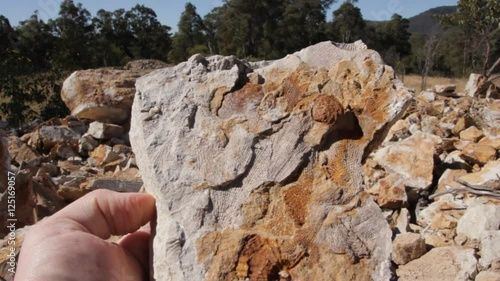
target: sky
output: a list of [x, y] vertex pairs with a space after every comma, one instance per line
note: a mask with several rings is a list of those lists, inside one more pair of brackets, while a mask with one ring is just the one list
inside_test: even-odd
[[[113, 11], [120, 8], [129, 9], [138, 4], [142, 4], [153, 9], [156, 13], [160, 22], [171, 27], [174, 32], [177, 30], [177, 24], [185, 5], [189, 1], [178, 0], [75, 0], [75, 4], [79, 2], [94, 16], [99, 9], [104, 9], [108, 11]], [[357, 4], [360, 8], [364, 18], [368, 20], [386, 20], [390, 18], [392, 14], [397, 13], [405, 17], [411, 17], [434, 7], [456, 5], [458, 1], [454, 0], [360, 0]], [[17, 26], [21, 20], [28, 19], [36, 9], [39, 13], [40, 17], [44, 20], [57, 17], [61, 0], [0, 0], [0, 14], [8, 18], [12, 26]], [[190, 0], [197, 8], [198, 13], [203, 16], [216, 7], [222, 5], [222, 0]], [[327, 14], [330, 21], [332, 12], [344, 1], [340, 0], [332, 6]]]

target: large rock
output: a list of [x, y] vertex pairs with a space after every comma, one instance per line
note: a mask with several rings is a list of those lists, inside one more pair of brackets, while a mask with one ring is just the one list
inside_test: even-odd
[[61, 98], [70, 110], [72, 115], [82, 119], [88, 119], [108, 123], [121, 124], [125, 122], [129, 119], [135, 91], [134, 85], [137, 78], [151, 71], [152, 70], [124, 70], [102, 69], [77, 71], [73, 73], [64, 81], [61, 93]]
[[432, 184], [433, 176], [434, 159], [435, 147], [441, 142], [441, 138], [425, 133], [419, 132], [414, 135], [400, 142], [390, 145], [379, 150], [375, 155], [374, 160], [376, 161], [388, 171], [401, 175], [405, 180], [405, 184], [410, 187], [418, 189], [426, 189]]
[[433, 249], [419, 259], [414, 260], [398, 269], [397, 274], [400, 281], [467, 281], [474, 280], [477, 273], [476, 265], [478, 264], [474, 254], [474, 249], [468, 249], [457, 247], [441, 247]]
[[14, 162], [18, 165], [25, 164], [29, 166], [35, 166], [40, 165], [41, 157], [38, 152], [29, 147], [29, 146], [18, 138], [14, 136], [8, 136], [9, 148], [9, 153]]
[[483, 167], [481, 171], [475, 173], [471, 173], [463, 176], [458, 179], [465, 182], [471, 185], [476, 187], [487, 188], [493, 189], [500, 190], [500, 160], [492, 161], [487, 164]]
[[494, 261], [500, 259], [500, 230], [486, 231], [481, 234], [481, 257], [479, 262], [484, 268], [488, 268]]
[[406, 233], [404, 234], [397, 235], [393, 243], [393, 251], [392, 258], [395, 263], [399, 265], [403, 265], [407, 263], [420, 257], [426, 253], [426, 247], [424, 239], [418, 234], [412, 233]]
[[207, 58], [197, 55], [174, 67], [156, 71], [139, 79], [136, 84], [137, 92], [133, 107], [130, 137], [146, 189], [156, 197], [158, 218], [153, 247], [153, 271], [155, 280], [278, 280], [282, 278], [294, 280], [388, 280], [390, 276], [391, 230], [380, 209], [363, 189], [362, 161], [384, 138], [388, 130], [401, 115], [412, 95], [396, 78], [393, 70], [383, 64], [379, 55], [359, 42], [348, 46], [324, 41], [257, 70], [263, 84], [246, 83], [251, 66], [232, 57], [213, 56]]
[[471, 206], [467, 209], [465, 213], [458, 222], [457, 229], [457, 234], [463, 234], [472, 239], [481, 239], [482, 233], [489, 230], [499, 230], [500, 226], [500, 205], [486, 204], [476, 204]]

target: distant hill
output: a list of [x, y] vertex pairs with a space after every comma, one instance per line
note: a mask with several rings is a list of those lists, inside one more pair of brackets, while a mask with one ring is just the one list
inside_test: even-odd
[[443, 28], [441, 27], [439, 22], [434, 16], [438, 14], [447, 14], [454, 13], [458, 7], [454, 6], [441, 6], [439, 7], [433, 8], [417, 15], [413, 17], [409, 18], [410, 24], [408, 31], [411, 33], [421, 33], [427, 35], [434, 35], [443, 33]]

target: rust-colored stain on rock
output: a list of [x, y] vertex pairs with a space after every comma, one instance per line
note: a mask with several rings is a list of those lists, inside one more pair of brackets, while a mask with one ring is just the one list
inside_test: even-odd
[[322, 95], [317, 98], [314, 103], [312, 111], [312, 116], [314, 120], [320, 122], [330, 124], [334, 124], [338, 117], [344, 113], [342, 106], [338, 100], [333, 96], [328, 96]]

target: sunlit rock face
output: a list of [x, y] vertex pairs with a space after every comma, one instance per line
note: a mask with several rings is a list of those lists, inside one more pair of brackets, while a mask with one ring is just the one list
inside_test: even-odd
[[388, 130], [398, 119], [413, 96], [395, 77], [394, 70], [383, 63], [378, 53], [367, 49], [362, 42], [347, 45], [323, 42], [271, 63], [251, 64], [233, 57], [195, 55], [187, 61], [174, 67], [158, 70], [138, 79], [132, 113], [130, 138], [147, 191], [157, 198], [158, 217], [153, 247], [153, 279], [161, 280], [388, 280], [390, 276], [391, 230], [380, 209], [363, 189], [362, 162], [384, 139]]

